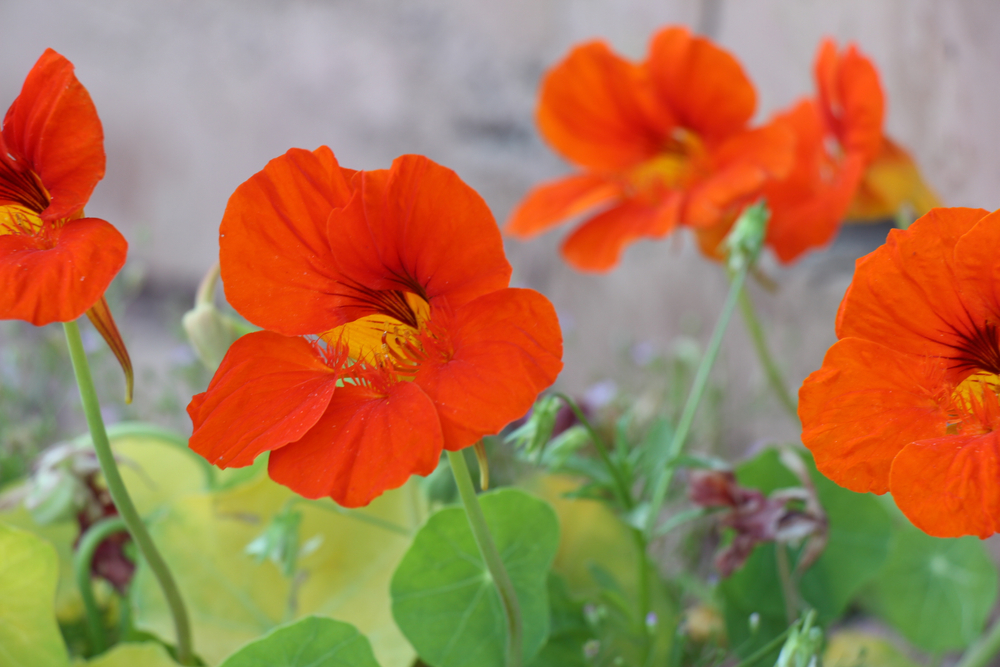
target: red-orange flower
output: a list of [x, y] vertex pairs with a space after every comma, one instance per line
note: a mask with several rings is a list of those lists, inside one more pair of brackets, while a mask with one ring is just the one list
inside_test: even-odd
[[385, 490], [400, 486], [413, 474], [427, 475], [436, 467], [441, 451], [465, 448], [524, 414], [561, 369], [562, 340], [556, 316], [549, 301], [532, 290], [508, 288], [510, 273], [498, 228], [483, 200], [451, 171], [419, 156], [399, 157], [389, 170], [357, 171], [341, 168], [326, 146], [311, 152], [293, 148], [240, 186], [231, 197], [220, 230], [220, 262], [227, 298], [250, 321], [266, 329], [240, 338], [230, 349], [206, 392], [195, 396], [187, 409], [195, 425], [190, 447], [220, 467], [249, 465], [259, 454], [270, 450], [269, 475], [307, 498], [330, 497], [345, 506], [363, 506]]
[[661, 238], [682, 224], [698, 230], [730, 226], [743, 206], [759, 195], [767, 180], [785, 175], [792, 162], [793, 137], [786, 127], [775, 124], [753, 130], [747, 127], [756, 107], [756, 92], [740, 65], [730, 54], [684, 28], [671, 27], [653, 36], [646, 61], [636, 64], [614, 54], [604, 42], [594, 41], [577, 47], [545, 76], [541, 87], [537, 118], [541, 133], [554, 149], [584, 171], [540, 186], [531, 191], [513, 213], [505, 231], [514, 236], [528, 239], [594, 207], [601, 210], [566, 237], [561, 254], [576, 268], [602, 272], [615, 266], [625, 246], [641, 238]]
[[20, 319], [39, 325], [76, 319], [95, 304], [125, 262], [127, 242], [113, 226], [101, 219], [83, 217], [83, 209], [98, 181], [104, 176], [105, 162], [102, 128], [89, 94], [74, 76], [72, 63], [49, 48], [29, 72], [20, 94], [5, 116], [0, 137], [0, 279], [0, 319]]
[[74, 320], [85, 312], [119, 359], [126, 376], [128, 401], [132, 396], [132, 370], [129, 356], [103, 296], [107, 287], [126, 261], [127, 242], [112, 225], [101, 219], [84, 217], [84, 207], [105, 170], [102, 127], [91, 98], [75, 76], [72, 62], [48, 48], [30, 71], [20, 93], [6, 113], [0, 137], [0, 319], [22, 319], [38, 326]]
[[840, 54], [832, 39], [821, 42], [814, 69], [817, 86], [817, 98], [801, 100], [790, 110], [778, 115], [776, 121], [790, 127], [796, 137], [795, 165], [784, 179], [770, 184], [765, 188], [765, 196], [772, 213], [766, 240], [783, 263], [791, 262], [808, 249], [823, 246], [831, 241], [844, 218], [867, 168], [880, 153], [883, 141], [884, 96], [875, 67], [852, 43]]
[[1000, 349], [1000, 264], [996, 263], [995, 249], [1000, 246], [1000, 212], [954, 208], [933, 210], [905, 231], [893, 230], [884, 246], [858, 261], [854, 279], [842, 303], [837, 322], [838, 342], [829, 349], [821, 369], [809, 376], [800, 391], [800, 415], [803, 425], [803, 442], [814, 453], [819, 470], [838, 483], [858, 492], [892, 493], [899, 507], [920, 529], [940, 537], [974, 534], [984, 538], [1000, 530]]

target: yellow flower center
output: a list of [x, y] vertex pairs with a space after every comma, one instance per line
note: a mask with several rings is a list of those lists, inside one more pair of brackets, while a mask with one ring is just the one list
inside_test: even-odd
[[950, 398], [949, 420], [947, 431], [949, 435], [987, 433], [993, 431], [1000, 423], [1000, 375], [984, 371], [979, 371], [967, 377], [952, 390]]
[[628, 184], [636, 194], [648, 194], [657, 199], [664, 191], [683, 189], [691, 185], [707, 168], [707, 153], [704, 144], [697, 134], [686, 129], [678, 127], [673, 130], [661, 153], [637, 166], [627, 176]]
[[329, 345], [346, 349], [348, 357], [355, 363], [374, 368], [390, 368], [399, 380], [413, 379], [421, 362], [428, 357], [424, 345], [430, 317], [430, 307], [427, 301], [419, 295], [407, 292], [384, 291], [374, 293], [375, 298], [383, 304], [378, 313], [362, 317], [348, 324], [340, 326], [321, 335], [321, 339]]
[[34, 211], [19, 205], [0, 206], [0, 235], [21, 234], [34, 236], [42, 231], [44, 224], [39, 215]]

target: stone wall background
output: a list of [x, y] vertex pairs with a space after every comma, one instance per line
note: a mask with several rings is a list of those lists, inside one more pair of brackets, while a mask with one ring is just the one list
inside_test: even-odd
[[[216, 256], [217, 226], [230, 193], [239, 183], [289, 147], [331, 146], [344, 166], [368, 169], [386, 167], [399, 153], [422, 153], [454, 169], [484, 196], [501, 222], [531, 184], [565, 173], [569, 167], [545, 147], [533, 127], [533, 108], [539, 76], [577, 41], [601, 37], [625, 55], [642, 58], [650, 34], [667, 23], [684, 23], [712, 37], [737, 55], [758, 87], [761, 118], [812, 91], [811, 62], [821, 36], [856, 41], [880, 69], [889, 102], [887, 130], [911, 150], [946, 204], [1000, 208], [1000, 123], [1000, 4], [984, 0], [442, 0], [36, 0], [0, 2], [4, 38], [0, 43], [0, 107], [12, 101], [32, 63], [48, 45], [70, 58], [96, 103], [105, 127], [108, 170], [87, 211], [115, 223], [131, 242], [131, 270], [144, 272], [150, 294], [190, 291]], [[559, 231], [531, 244], [508, 243], [516, 283], [538, 289], [554, 300], [568, 341], [562, 387], [576, 392], [607, 376], [626, 383], [638, 373], [629, 353], [668, 353], [679, 334], [706, 339], [726, 290], [721, 270], [699, 258], [683, 236], [633, 247], [621, 268], [605, 276], [578, 275], [561, 263], [556, 253]], [[833, 337], [833, 315], [850, 278], [853, 259], [880, 244], [885, 228], [846, 232], [828, 252], [814, 254], [788, 269], [764, 266], [781, 287], [775, 294], [754, 286], [753, 292], [792, 386], [818, 366]], [[776, 413], [740, 323], [734, 324], [718, 379], [725, 388], [727, 438], [735, 444], [796, 434]], [[154, 364], [170, 341], [140, 303], [123, 328], [139, 364]]]

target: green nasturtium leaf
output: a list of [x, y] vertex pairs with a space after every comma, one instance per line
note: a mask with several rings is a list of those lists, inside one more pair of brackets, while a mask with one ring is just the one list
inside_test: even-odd
[[[392, 611], [396, 622], [423, 660], [434, 667], [501, 667], [505, 664], [506, 622], [500, 599], [476, 545], [464, 509], [452, 506], [436, 512], [419, 531], [391, 581]], [[523, 656], [526, 663], [539, 652], [549, 633], [549, 605], [546, 580], [559, 543], [559, 525], [554, 509], [545, 501], [515, 489], [503, 489], [480, 495], [481, 505], [495, 543], [517, 593], [523, 621]]]
[[68, 655], [55, 618], [54, 605], [58, 572], [58, 559], [53, 547], [42, 539], [24, 530], [0, 524], [0, 667], [66, 667], [69, 663]]
[[[208, 665], [216, 665], [239, 647], [290, 620], [313, 614], [349, 621], [366, 634], [382, 667], [410, 667], [415, 654], [392, 621], [388, 588], [392, 573], [410, 542], [410, 534], [421, 522], [424, 510], [422, 497], [412, 481], [403, 488], [385, 493], [363, 509], [348, 512], [328, 503], [309, 503], [263, 476], [224, 491], [192, 494], [174, 502], [153, 517], [148, 526], [178, 582], [190, 614], [196, 652]], [[261, 562], [246, 553], [246, 547], [263, 533], [273, 517], [283, 510], [290, 501], [302, 515], [300, 527], [301, 544], [315, 547], [297, 559], [297, 573], [288, 578], [269, 560]], [[169, 610], [151, 572], [140, 563], [132, 592], [135, 626], [172, 642], [175, 633]]]
[[[892, 524], [889, 514], [875, 496], [856, 493], [836, 485], [816, 470], [810, 456], [802, 454], [829, 522], [828, 542], [822, 556], [800, 577], [798, 590], [804, 601], [818, 611], [820, 623], [827, 623], [839, 616], [864, 586], [874, 579], [887, 558]], [[727, 630], [734, 646], [744, 646], [744, 654], [751, 652], [785, 629], [787, 624], [780, 582], [777, 574], [774, 544], [764, 544], [757, 547], [745, 565], [720, 585], [725, 605]], [[778, 452], [771, 448], [736, 469], [740, 485], [756, 488], [767, 494], [777, 489], [800, 486], [799, 480], [780, 462]], [[759, 627], [753, 634], [748, 620], [751, 613], [759, 613]]]
[[980, 635], [997, 596], [998, 576], [997, 569], [978, 538], [941, 539], [928, 536], [914, 527], [901, 528], [895, 535], [887, 562], [875, 582], [872, 601], [876, 611], [916, 646], [927, 651], [943, 651], [964, 648]]
[[84, 663], [80, 663], [78, 667], [180, 667], [177, 663], [172, 659], [162, 645], [154, 642], [144, 643], [125, 643], [117, 645], [106, 652]]
[[550, 606], [550, 635], [540, 653], [532, 660], [528, 667], [589, 667], [585, 656], [584, 647], [587, 642], [595, 639], [592, 629], [588, 626], [583, 613], [583, 605], [571, 599], [567, 590], [565, 582], [557, 574], [549, 574], [548, 587]]
[[822, 664], [826, 667], [920, 667], [884, 638], [856, 631], [845, 630], [837, 632], [828, 638]]
[[379, 667], [368, 641], [353, 625], [323, 617], [309, 616], [292, 623], [276, 628], [265, 636], [249, 643], [224, 660], [219, 667], [361, 667]]

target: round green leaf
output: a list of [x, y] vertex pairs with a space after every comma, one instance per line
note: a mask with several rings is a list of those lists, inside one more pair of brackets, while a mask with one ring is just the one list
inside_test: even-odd
[[[207, 664], [216, 665], [240, 647], [286, 621], [312, 614], [348, 620], [365, 633], [383, 667], [410, 667], [415, 654], [394, 624], [390, 612], [389, 579], [411, 539], [406, 533], [421, 523], [422, 503], [412, 483], [384, 494], [362, 509], [340, 512], [333, 504], [299, 502], [293, 507], [303, 515], [299, 529], [302, 544], [312, 543], [318, 546], [297, 559], [297, 574], [289, 579], [272, 561], [259, 562], [245, 550], [296, 495], [264, 476], [225, 491], [191, 494], [173, 502], [150, 521], [150, 531], [175, 575], [191, 617], [195, 651]], [[170, 641], [173, 637], [173, 621], [161, 592], [149, 569], [141, 562], [132, 589], [135, 626]], [[399, 527], [399, 533], [385, 528], [388, 524]]]
[[369, 642], [355, 627], [347, 623], [316, 616], [309, 616], [293, 623], [276, 628], [265, 636], [249, 643], [237, 651], [223, 662], [219, 667], [257, 667], [264, 665], [271, 667], [378, 667]]
[[915, 528], [907, 528], [898, 531], [894, 537], [886, 564], [875, 583], [875, 605], [881, 615], [915, 645], [927, 651], [942, 651], [962, 648], [970, 644], [981, 632], [996, 599], [998, 580], [997, 569], [979, 540], [973, 537], [954, 539], [939, 539], [927, 535]]
[[108, 651], [84, 663], [85, 667], [179, 667], [177, 663], [170, 657], [162, 645], [154, 642], [128, 643], [119, 644]]
[[26, 531], [0, 524], [0, 667], [62, 667], [68, 665], [68, 654], [55, 618], [54, 603], [58, 572], [58, 556], [50, 544]]
[[[504, 667], [506, 623], [499, 596], [479, 552], [463, 508], [445, 508], [433, 515], [418, 533], [395, 573], [391, 583], [392, 611], [397, 624], [425, 662], [436, 667]], [[555, 513], [548, 503], [518, 490], [504, 489], [480, 495], [481, 505], [498, 550], [515, 588], [522, 613], [525, 663], [543, 647], [549, 632], [549, 609], [546, 580], [559, 543], [559, 524]]]

